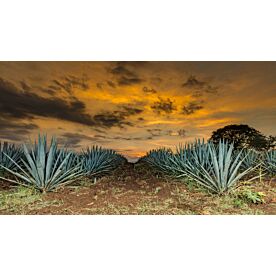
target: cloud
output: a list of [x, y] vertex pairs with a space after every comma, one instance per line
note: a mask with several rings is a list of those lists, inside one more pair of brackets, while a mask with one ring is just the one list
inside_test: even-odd
[[182, 84], [183, 87], [192, 88], [202, 88], [205, 84], [206, 83], [198, 80], [197, 79], [195, 76], [191, 75], [187, 80], [186, 82]]
[[201, 109], [203, 109], [203, 106], [196, 102], [190, 102], [188, 105], [184, 106], [183, 105], [182, 113], [186, 115], [190, 115]]
[[206, 82], [200, 81], [195, 77], [196, 76], [191, 75], [182, 86], [185, 87], [189, 88], [194, 90], [193, 97], [198, 98], [196, 97], [200, 97], [204, 94], [203, 93], [215, 94], [218, 93], [218, 89], [219, 87], [212, 86], [212, 85]]
[[126, 117], [127, 116], [135, 115], [139, 114], [143, 112], [143, 109], [139, 108], [129, 105], [124, 105], [120, 106], [124, 109], [123, 111], [119, 111], [120, 113], [121, 114]]
[[137, 77], [129, 78], [128, 78], [124, 76], [122, 77], [118, 80], [118, 85], [125, 86], [129, 86], [135, 84], [139, 84], [143, 82], [143, 80]]
[[85, 104], [81, 101], [74, 97], [68, 101], [55, 97], [45, 98], [34, 93], [20, 90], [11, 83], [0, 78], [0, 103], [1, 117], [7, 120], [24, 119], [33, 119], [38, 116], [55, 118], [89, 126], [106, 128], [130, 126], [133, 124], [126, 119], [130, 116], [137, 115], [142, 113], [143, 109], [130, 105], [125, 105], [117, 106], [121, 109], [113, 111], [105, 111], [92, 116], [86, 112]]
[[128, 69], [125, 65], [129, 64], [130, 63], [121, 62], [117, 62], [117, 66], [112, 68], [108, 70], [113, 76], [115, 76], [117, 82], [119, 86], [130, 86], [134, 84], [138, 84], [143, 82], [143, 80], [134, 72]]
[[110, 73], [114, 75], [125, 75], [129, 77], [136, 77], [136, 74], [132, 72], [125, 67], [121, 65], [119, 65], [115, 67], [111, 69], [110, 68]]
[[60, 119], [91, 126], [96, 124], [93, 120], [90, 115], [85, 112], [85, 107], [84, 103], [80, 101], [75, 98], [70, 101], [66, 101], [56, 97], [46, 98], [40, 96], [34, 93], [20, 90], [15, 86], [11, 83], [0, 78], [0, 106], [1, 114], [2, 118], [21, 119], [32, 119], [36, 117], [36, 116], [49, 117]]
[[134, 141], [132, 140], [136, 141], [147, 140], [152, 138], [150, 137], [127, 137], [119, 136], [115, 136], [110, 139], [119, 140]]
[[214, 87], [210, 85], [207, 85], [204, 91], [204, 92], [212, 94], [214, 94], [218, 93], [218, 88], [220, 87]]
[[151, 107], [153, 110], [159, 114], [164, 113], [169, 114], [173, 112], [175, 110], [177, 110], [176, 106], [175, 106], [173, 101], [171, 101], [168, 97], [167, 99], [163, 99], [160, 97], [158, 97], [159, 100], [155, 102], [154, 103]]
[[69, 94], [72, 94], [75, 88], [80, 89], [85, 91], [89, 89], [88, 79], [86, 75], [81, 76], [83, 77], [72, 76], [74, 75], [69, 75], [64, 77], [60, 80], [57, 80], [55, 79], [51, 81], [56, 85], [52, 86], [52, 90], [55, 90], [60, 91], [61, 89], [65, 91]]
[[94, 115], [93, 119], [97, 124], [99, 126], [106, 128], [110, 128], [115, 126], [119, 127], [123, 127], [125, 125], [131, 125], [131, 123], [126, 121], [125, 122], [125, 117], [120, 115], [121, 114], [116, 114], [116, 112], [107, 112], [109, 111]]
[[110, 87], [115, 88], [116, 88], [116, 84], [111, 81], [108, 81], [106, 82]]
[[156, 128], [154, 129], [147, 129], [147, 131], [152, 135], [150, 136], [157, 137], [162, 136], [162, 129]]
[[154, 77], [150, 79], [152, 80], [151, 81], [156, 84], [158, 85], [159, 84], [163, 81], [162, 78], [158, 77]]
[[156, 93], [158, 92], [154, 89], [153, 88], [149, 88], [145, 86], [144, 88], [143, 86], [143, 92], [148, 93]]
[[120, 65], [128, 65], [132, 67], [144, 67], [149, 64], [151, 63], [148, 61], [118, 61], [117, 64]]
[[0, 139], [6, 139], [16, 141], [20, 141], [24, 140], [25, 136], [29, 135], [32, 131], [38, 129], [38, 126], [32, 123], [17, 122], [13, 122], [0, 117], [0, 130], [1, 128], [0, 135]]
[[60, 143], [65, 145], [68, 147], [72, 148], [76, 148], [80, 147], [80, 142], [84, 141], [93, 143], [97, 143], [100, 140], [99, 137], [94, 136], [92, 137], [87, 135], [75, 133], [65, 132], [67, 133], [62, 134], [62, 136], [58, 138], [58, 143]]
[[104, 84], [102, 83], [96, 83], [96, 87], [101, 90], [103, 89]]
[[171, 130], [156, 128], [152, 129], [147, 129], [151, 136], [151, 138], [165, 136], [177, 136], [186, 137], [186, 130], [182, 129], [176, 130]]
[[20, 81], [20, 84], [23, 90], [26, 91], [30, 91], [31, 89], [31, 87], [24, 81]]
[[130, 126], [134, 125], [126, 119], [130, 116], [137, 115], [143, 112], [143, 109], [138, 108], [130, 105], [122, 105], [120, 106], [121, 110], [109, 111], [104, 112], [94, 115], [93, 119], [96, 123], [98, 125], [105, 128], [110, 128], [116, 126], [122, 128], [125, 126]]
[[178, 136], [185, 137], [186, 137], [187, 131], [184, 129], [180, 129], [176, 132], [178, 132]]

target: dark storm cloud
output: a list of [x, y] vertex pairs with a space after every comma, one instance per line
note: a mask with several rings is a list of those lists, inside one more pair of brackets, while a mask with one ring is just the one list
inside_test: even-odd
[[203, 109], [203, 106], [201, 105], [202, 101], [201, 103], [194, 102], [190, 102], [189, 104], [183, 107], [182, 112], [182, 113], [186, 115], [190, 115], [194, 113], [199, 110]]
[[160, 97], [158, 97], [159, 100], [155, 102], [154, 103], [151, 107], [153, 110], [159, 114], [164, 113], [169, 114], [173, 112], [173, 111], [177, 109], [173, 101], [168, 98], [167, 99], [163, 99]]
[[32, 119], [36, 116], [50, 117], [65, 120], [82, 124], [87, 125], [96, 125], [89, 114], [85, 113], [85, 105], [80, 101], [74, 98], [72, 101], [67, 102], [55, 97], [47, 98], [41, 97], [31, 92], [23, 91], [18, 90], [13, 84], [0, 78], [0, 104], [1, 116], [5, 118], [18, 119]]

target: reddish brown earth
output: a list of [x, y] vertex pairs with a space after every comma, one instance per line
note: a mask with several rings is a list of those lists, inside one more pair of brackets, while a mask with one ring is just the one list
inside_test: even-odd
[[[188, 184], [172, 178], [164, 176], [157, 172], [141, 164], [134, 164], [128, 163], [113, 172], [112, 175], [100, 178], [96, 183], [89, 179], [84, 179], [75, 184], [74, 186], [66, 187], [55, 192], [51, 192], [46, 194], [36, 194], [33, 201], [22, 204], [17, 201], [12, 201], [0, 208], [0, 214], [276, 214], [276, 181], [272, 181], [263, 183], [255, 183], [249, 187], [255, 191], [263, 192], [265, 195], [265, 203], [259, 204], [255, 204], [247, 202], [241, 206], [236, 203], [238, 196], [234, 194], [222, 196], [213, 195], [189, 183]], [[13, 193], [14, 188], [5, 182], [0, 182], [2, 193]], [[28, 199], [27, 196], [23, 196], [22, 200]]]

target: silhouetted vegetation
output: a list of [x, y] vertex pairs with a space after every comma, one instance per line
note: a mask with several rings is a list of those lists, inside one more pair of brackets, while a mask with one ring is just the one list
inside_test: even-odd
[[220, 140], [225, 140], [235, 144], [234, 145], [235, 149], [240, 149], [245, 148], [259, 150], [259, 151], [273, 149], [276, 145], [276, 136], [266, 136], [259, 131], [247, 125], [241, 124], [240, 125], [232, 124], [218, 129], [212, 133], [212, 135], [210, 139], [213, 143], [218, 144]]

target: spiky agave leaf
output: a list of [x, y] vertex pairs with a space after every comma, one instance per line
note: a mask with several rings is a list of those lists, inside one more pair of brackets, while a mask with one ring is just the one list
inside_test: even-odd
[[[178, 166], [182, 168], [182, 172], [186, 170], [187, 166], [193, 167], [198, 165], [196, 164], [200, 164], [206, 169], [204, 170], [210, 171], [212, 164], [211, 165], [211, 160], [209, 148], [209, 144], [204, 142], [204, 140], [200, 141], [201, 140], [197, 140], [193, 143], [188, 143], [183, 146], [181, 145], [178, 149], [177, 147], [177, 152], [174, 159], [175, 159], [178, 164]], [[186, 175], [186, 173], [183, 174]]]
[[237, 154], [233, 153], [233, 146], [224, 141], [220, 141], [218, 145], [213, 144], [212, 142], [204, 143], [204, 141], [197, 140], [195, 143], [182, 145], [178, 147], [174, 155], [170, 150], [164, 149], [157, 151], [150, 152], [145, 158], [145, 161], [167, 173], [172, 174], [178, 177], [190, 177], [201, 185], [215, 193], [222, 193], [228, 190], [236, 184], [238, 180], [250, 172], [252, 168], [245, 169], [241, 169], [241, 165], [243, 164], [246, 155], [242, 157], [243, 152], [241, 151]]
[[84, 172], [89, 176], [95, 176], [104, 174], [109, 172], [117, 167], [124, 162], [125, 162], [125, 158], [124, 158], [113, 150], [109, 149], [103, 149], [102, 147], [96, 146], [95, 145], [90, 148], [88, 148], [83, 152], [82, 157], [82, 167]]
[[[0, 165], [4, 166], [9, 169], [16, 169], [16, 168], [15, 164], [9, 159], [11, 158], [15, 161], [18, 163], [20, 162], [20, 158], [22, 157], [22, 151], [21, 147], [17, 147], [16, 145], [6, 142], [2, 143], [0, 141]], [[1, 166], [0, 171], [2, 168]], [[8, 158], [9, 156], [10, 158]]]
[[[262, 158], [260, 153], [254, 150], [250, 149], [243, 149], [242, 153], [240, 155], [241, 160], [243, 160], [243, 161], [240, 168], [242, 169], [240, 170], [245, 170], [249, 168], [256, 167], [258, 167], [261, 163], [261, 158]], [[238, 150], [237, 149], [234, 153], [235, 156], [236, 154], [236, 156], [241, 152]]]
[[169, 149], [163, 148], [159, 148], [161, 149], [152, 150], [143, 158], [140, 160], [147, 163], [153, 167], [154, 167], [160, 171], [167, 173], [173, 173], [172, 168], [173, 161], [169, 158], [173, 156], [173, 152]]
[[42, 137], [39, 135], [37, 144], [33, 145], [29, 150], [25, 144], [23, 146], [23, 152], [22, 165], [17, 162], [8, 156], [8, 157], [18, 169], [18, 171], [12, 170], [2, 165], [3, 168], [12, 174], [17, 178], [16, 180], [10, 179], [4, 179], [19, 184], [32, 186], [39, 190], [44, 192], [53, 190], [59, 187], [67, 184], [73, 181], [79, 176], [83, 175], [82, 167], [81, 163], [73, 167], [67, 166], [72, 157], [72, 152], [65, 153], [57, 148], [57, 144], [54, 138], [52, 138], [49, 149], [47, 147], [47, 140], [45, 135]]
[[263, 166], [264, 168], [270, 175], [275, 176], [276, 172], [276, 150], [274, 149], [269, 151], [268, 151], [264, 153], [263, 160]]
[[186, 167], [186, 174], [187, 174], [201, 185], [215, 193], [220, 194], [227, 191], [235, 185], [238, 181], [252, 170], [252, 167], [241, 171], [239, 170], [244, 160], [240, 158], [242, 153], [242, 151], [236, 156], [234, 156], [233, 151], [234, 147], [232, 143], [230, 146], [227, 142], [220, 141], [217, 147], [211, 142], [208, 143], [208, 148], [210, 160], [210, 166], [206, 167], [201, 163], [197, 161], [192, 163], [188, 160]]

